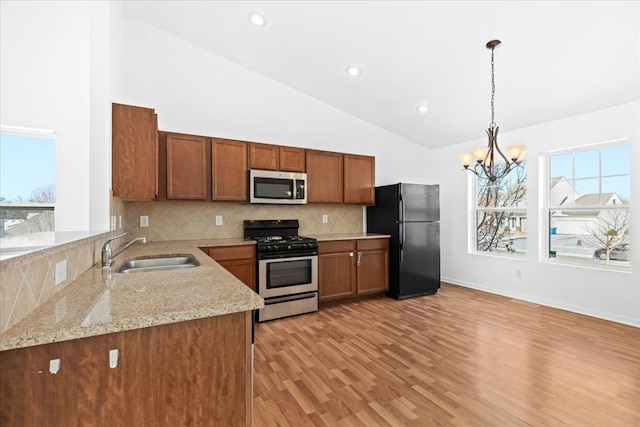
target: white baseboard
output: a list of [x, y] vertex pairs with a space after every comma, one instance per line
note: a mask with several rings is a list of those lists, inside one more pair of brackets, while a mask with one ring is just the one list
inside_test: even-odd
[[636, 327], [640, 327], [640, 319], [635, 319], [622, 316], [616, 316], [598, 311], [556, 302], [540, 298], [532, 297], [528, 295], [523, 295], [516, 292], [508, 292], [504, 290], [478, 285], [474, 283], [464, 281], [448, 277], [441, 277], [441, 281], [481, 291], [542, 305], [548, 307], [559, 309], [592, 317]]

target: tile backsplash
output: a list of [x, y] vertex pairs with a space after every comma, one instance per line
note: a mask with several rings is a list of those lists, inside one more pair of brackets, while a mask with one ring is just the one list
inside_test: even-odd
[[[98, 262], [101, 258], [101, 249], [106, 239], [116, 234], [117, 230], [111, 233], [95, 236], [48, 248], [16, 257], [7, 259], [0, 262], [0, 333], [24, 318], [49, 298]], [[56, 286], [55, 277], [56, 264], [66, 259], [66, 279]], [[111, 216], [118, 218], [124, 215], [124, 202], [111, 198]]]
[[[316, 234], [359, 233], [363, 231], [363, 207], [356, 205], [313, 204], [301, 205], [266, 205], [230, 203], [184, 202], [125, 202], [125, 229], [128, 233], [127, 239], [145, 237], [150, 241], [184, 240], [214, 238], [237, 238], [243, 236], [243, 220], [270, 219], [298, 219], [300, 223], [299, 235]], [[149, 221], [148, 227], [140, 227], [140, 216], [147, 216]], [[222, 225], [216, 225], [216, 216], [222, 216]], [[327, 215], [329, 221], [323, 224], [323, 215]]]

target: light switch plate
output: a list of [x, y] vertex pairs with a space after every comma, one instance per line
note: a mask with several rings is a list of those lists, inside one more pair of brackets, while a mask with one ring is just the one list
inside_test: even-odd
[[223, 219], [222, 215], [216, 215], [215, 218], [215, 223], [218, 227], [219, 226], [223, 225]]
[[149, 217], [147, 216], [140, 216], [140, 227], [148, 227], [149, 225]]
[[55, 284], [56, 286], [65, 281], [67, 276], [67, 261], [66, 259], [56, 263], [55, 274]]

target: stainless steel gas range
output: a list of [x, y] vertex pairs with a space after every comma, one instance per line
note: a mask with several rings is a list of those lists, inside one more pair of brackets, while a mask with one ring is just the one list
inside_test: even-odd
[[299, 224], [298, 220], [244, 220], [244, 237], [256, 240], [257, 268], [257, 286], [259, 295], [265, 299], [265, 307], [258, 312], [257, 317], [258, 322], [318, 311], [318, 245], [316, 239], [306, 237], [298, 235]]

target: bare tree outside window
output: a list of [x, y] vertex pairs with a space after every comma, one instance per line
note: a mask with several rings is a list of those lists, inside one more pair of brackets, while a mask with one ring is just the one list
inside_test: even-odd
[[492, 182], [487, 178], [481, 177], [477, 178], [476, 193], [477, 206], [476, 211], [476, 250], [483, 252], [501, 252], [505, 253], [526, 252], [526, 198], [527, 194], [526, 177], [527, 177], [525, 164], [504, 177]]
[[588, 224], [583, 227], [589, 233], [590, 237], [594, 240], [604, 249], [603, 253], [606, 264], [610, 264], [611, 251], [621, 246], [630, 242], [630, 210], [617, 210], [611, 210], [603, 211], [598, 218], [597, 222]]

